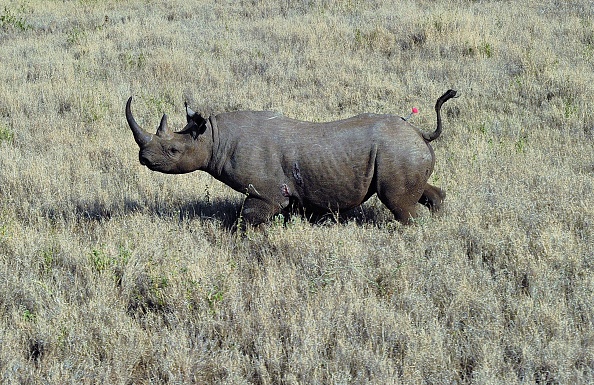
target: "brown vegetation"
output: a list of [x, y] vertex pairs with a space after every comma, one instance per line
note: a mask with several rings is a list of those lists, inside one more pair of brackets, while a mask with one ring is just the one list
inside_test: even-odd
[[[14, 0], [0, 9], [0, 383], [33, 383], [120, 384], [167, 383], [291, 384], [400, 383], [584, 384], [594, 382], [594, 231], [594, 119], [591, 112], [594, 80], [594, 14], [589, 1], [297, 1], [186, 2]], [[165, 175], [151, 172], [138, 163], [138, 150], [124, 119], [123, 106], [129, 95], [135, 96], [135, 114], [142, 126], [157, 127], [159, 115], [169, 113], [171, 126], [183, 126], [185, 99], [206, 114], [240, 109], [273, 110], [301, 120], [330, 121], [364, 112], [406, 114], [414, 105], [421, 111], [411, 122], [428, 131], [434, 126], [433, 102], [447, 88], [457, 88], [463, 96], [442, 109], [447, 124], [439, 140], [433, 142], [438, 162], [430, 181], [449, 193], [439, 217], [423, 212], [415, 226], [403, 226], [374, 198], [352, 213], [314, 225], [296, 217], [285, 226], [276, 220], [262, 233], [247, 232], [245, 236], [232, 232], [243, 197], [203, 173]]]

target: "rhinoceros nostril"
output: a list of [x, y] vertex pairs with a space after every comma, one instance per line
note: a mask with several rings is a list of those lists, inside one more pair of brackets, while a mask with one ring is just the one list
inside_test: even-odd
[[146, 158], [144, 156], [140, 155], [139, 156], [139, 161], [141, 164], [142, 165], [146, 165], [148, 162]]

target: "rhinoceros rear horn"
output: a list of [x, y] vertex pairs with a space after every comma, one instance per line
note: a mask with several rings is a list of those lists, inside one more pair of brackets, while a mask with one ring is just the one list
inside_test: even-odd
[[137, 123], [132, 115], [130, 106], [131, 106], [132, 97], [130, 97], [127, 102], [125, 112], [127, 121], [133, 133], [135, 140], [140, 147], [144, 147], [146, 145], [151, 141], [152, 137], [149, 133], [145, 132]]
[[173, 136], [167, 125], [167, 116], [165, 113], [162, 117], [160, 124], [157, 130], [156, 135], [163, 139], [171, 139]]

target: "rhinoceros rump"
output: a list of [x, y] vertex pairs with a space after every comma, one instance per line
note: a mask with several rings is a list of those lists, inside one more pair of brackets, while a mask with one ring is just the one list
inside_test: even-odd
[[399, 116], [389, 115], [364, 114], [338, 121], [322, 123], [306, 122], [288, 118], [273, 112], [243, 111], [224, 113], [206, 118], [186, 107], [187, 124], [180, 132], [172, 132], [167, 126], [167, 118], [164, 114], [155, 136], [139, 127], [132, 115], [130, 108], [132, 97], [128, 99], [126, 106], [126, 118], [140, 149], [139, 162], [154, 171], [176, 174], [202, 170], [239, 192], [246, 194], [242, 215], [249, 224], [258, 225], [279, 213], [286, 214], [293, 202], [307, 212], [350, 210], [363, 203], [374, 194], [391, 210], [397, 220], [407, 223], [416, 216], [416, 204], [420, 203], [437, 212], [446, 194], [442, 190], [427, 183], [434, 167], [435, 157], [429, 142], [439, 137], [442, 129], [440, 110], [443, 103], [456, 96], [456, 91], [450, 89], [438, 99], [435, 106], [437, 117], [437, 129], [431, 134], [423, 133]]

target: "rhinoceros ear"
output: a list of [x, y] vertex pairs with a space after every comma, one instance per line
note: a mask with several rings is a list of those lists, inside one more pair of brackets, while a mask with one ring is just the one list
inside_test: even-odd
[[206, 122], [206, 120], [201, 114], [194, 111], [188, 106], [187, 102], [185, 102], [186, 113], [187, 123], [194, 122], [199, 125], [200, 125]]
[[173, 136], [170, 130], [168, 129], [167, 124], [167, 116], [165, 113], [162, 118], [159, 126], [156, 133], [157, 136], [163, 139], [171, 139]]
[[197, 113], [190, 108], [189, 107], [187, 102], [184, 102], [186, 110], [187, 120], [188, 124], [191, 120], [192, 121], [196, 114]]
[[[187, 102], [184, 102], [185, 107], [186, 111], [186, 115], [188, 126], [188, 130], [185, 132], [189, 132], [193, 139], [197, 139], [198, 136], [202, 134], [206, 130], [206, 126], [207, 120], [200, 114], [194, 111], [189, 107]], [[193, 122], [195, 124], [189, 124]]]
[[207, 127], [205, 118], [199, 117], [203, 120], [199, 123], [194, 121], [195, 124], [191, 125], [190, 133], [193, 139], [195, 140], [197, 139], [199, 135], [203, 134], [206, 130]]

